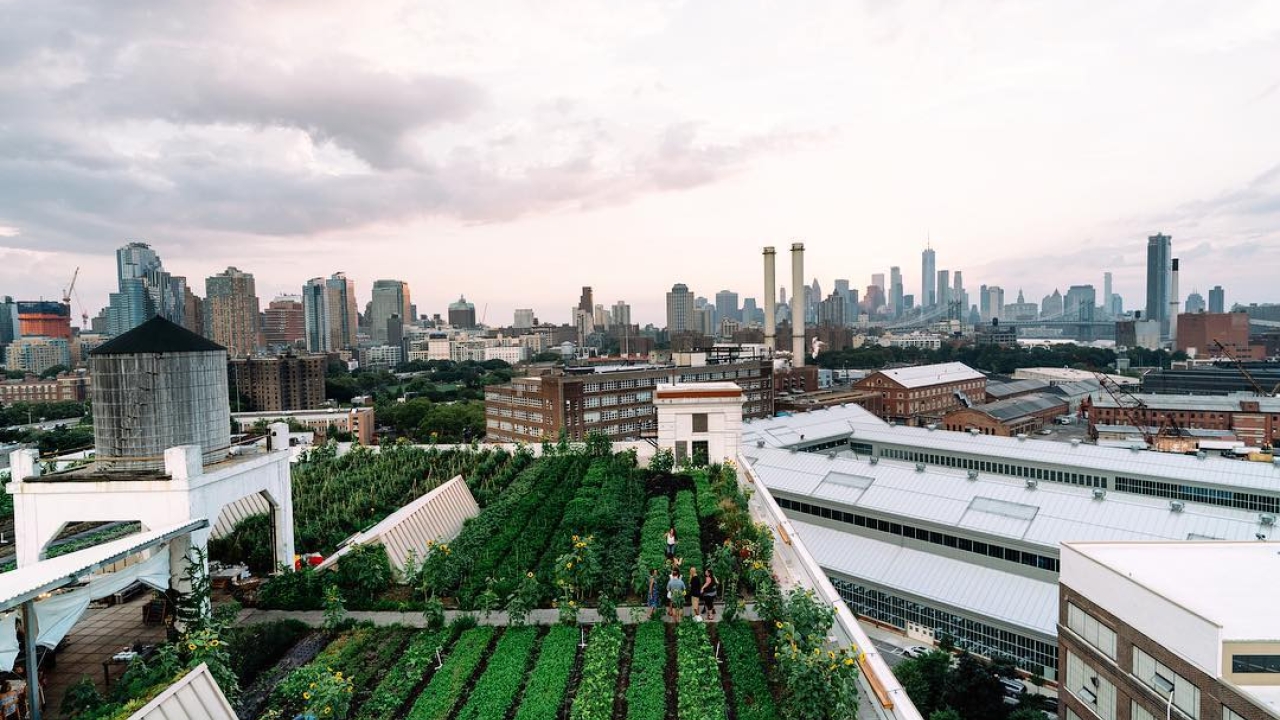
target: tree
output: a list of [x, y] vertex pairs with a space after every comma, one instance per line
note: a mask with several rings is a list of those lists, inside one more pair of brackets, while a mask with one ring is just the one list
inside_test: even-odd
[[946, 708], [944, 709], [936, 710], [928, 715], [928, 720], [966, 720], [955, 710], [951, 708]]
[[943, 694], [943, 704], [955, 709], [965, 718], [981, 719], [985, 720], [1003, 718], [1007, 712], [1007, 707], [1004, 703], [1004, 690], [997, 676], [987, 667], [973, 656], [965, 652], [960, 658], [958, 666], [948, 674], [947, 682]]
[[1044, 720], [1045, 716], [1043, 710], [1024, 707], [1019, 707], [1008, 716], [1007, 720]]
[[934, 650], [920, 657], [906, 660], [898, 664], [894, 669], [894, 673], [921, 714], [927, 716], [934, 711], [944, 708], [943, 697], [947, 685], [950, 668], [951, 656], [947, 653]]
[[62, 373], [68, 372], [71, 369], [65, 365], [57, 364], [45, 369], [40, 374], [41, 379], [50, 379], [55, 378]]

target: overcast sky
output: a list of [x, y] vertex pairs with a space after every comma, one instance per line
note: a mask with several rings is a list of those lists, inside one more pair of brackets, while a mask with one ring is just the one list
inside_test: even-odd
[[[0, 0], [0, 295], [54, 298], [80, 265], [79, 295], [92, 314], [115, 286], [114, 249], [132, 238], [151, 242], [169, 268], [203, 293], [203, 278], [232, 264], [255, 274], [262, 301], [340, 269], [355, 278], [362, 305], [377, 277], [408, 280], [420, 312], [439, 312], [462, 292], [494, 323], [509, 323], [514, 307], [533, 307], [543, 320], [565, 321], [582, 285], [595, 286], [597, 303], [627, 299], [637, 321], [663, 323], [664, 293], [677, 281], [708, 297], [725, 287], [760, 296], [760, 247], [807, 243], [807, 280], [848, 277], [857, 288], [893, 264], [902, 266], [908, 294], [920, 290], [920, 251], [930, 237], [941, 268], [964, 270], [967, 285], [1002, 284], [1010, 302], [1020, 287], [1035, 301], [1055, 287], [1093, 282], [1111, 269], [1128, 308], [1142, 305], [1146, 235], [1163, 229], [1183, 262], [1182, 290], [1226, 285], [1228, 302], [1280, 300], [1280, 2], [950, 2], [483, 2], [76, 2]], [[789, 286], [790, 265], [780, 258], [778, 279]]]

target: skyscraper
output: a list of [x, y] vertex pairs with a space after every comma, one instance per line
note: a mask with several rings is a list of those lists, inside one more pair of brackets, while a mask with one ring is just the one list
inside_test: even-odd
[[372, 299], [367, 319], [370, 329], [370, 337], [375, 345], [388, 345], [390, 335], [388, 329], [393, 325], [403, 326], [411, 321], [410, 292], [407, 283], [391, 279], [383, 279], [374, 281], [372, 292]]
[[460, 296], [458, 300], [448, 306], [448, 319], [449, 325], [455, 328], [470, 329], [477, 327], [477, 318], [474, 304], [466, 301], [465, 296]]
[[897, 317], [901, 315], [903, 311], [903, 292], [904, 292], [901, 268], [897, 266], [890, 267], [890, 273], [888, 293], [888, 302], [891, 317]]
[[185, 278], [175, 277], [164, 271], [160, 258], [147, 243], [131, 242], [117, 250], [117, 266], [118, 292], [111, 294], [107, 311], [108, 332], [113, 335], [123, 334], [156, 315], [160, 315], [176, 323], [185, 324], [186, 284]]
[[741, 312], [743, 325], [749, 325], [762, 324], [763, 320], [761, 316], [763, 311], [757, 307], [757, 301], [753, 296], [743, 299]]
[[1041, 304], [1041, 317], [1045, 319], [1058, 319], [1063, 313], [1063, 298], [1059, 291], [1055, 289], [1052, 294], [1044, 297]]
[[1104, 272], [1104, 288], [1103, 292], [1102, 305], [1105, 314], [1109, 315], [1111, 314], [1113, 290], [1113, 277], [1111, 272]]
[[717, 313], [721, 319], [727, 318], [739, 322], [743, 321], [742, 314], [739, 308], [739, 295], [735, 292], [728, 290], [722, 290], [716, 294], [715, 301]]
[[1147, 290], [1145, 319], [1160, 321], [1162, 338], [1167, 338], [1169, 333], [1169, 306], [1172, 265], [1171, 260], [1171, 237], [1158, 233], [1148, 237], [1147, 270]]
[[206, 336], [225, 347], [229, 358], [252, 355], [258, 346], [259, 301], [256, 292], [254, 275], [229, 267], [223, 272], [205, 279], [206, 297], [204, 303]]
[[694, 331], [696, 318], [694, 317], [695, 305], [695, 297], [684, 283], [676, 283], [666, 295], [666, 322], [668, 334], [674, 334]]
[[964, 289], [962, 271], [958, 270], [953, 273], [953, 288], [951, 296], [951, 301], [959, 303], [963, 316], [963, 311], [967, 311], [969, 305], [967, 295]]
[[339, 271], [329, 278], [312, 278], [303, 288], [303, 306], [305, 323], [306, 347], [310, 352], [335, 352], [356, 347], [357, 316], [354, 283]]
[[1206, 311], [1206, 305], [1204, 297], [1198, 291], [1193, 289], [1192, 293], [1187, 296], [1185, 303], [1185, 312], [1189, 314], [1202, 313]]
[[922, 253], [922, 290], [919, 304], [923, 308], [928, 308], [937, 303], [936, 290], [936, 259], [935, 252], [931, 247], [927, 247]]
[[631, 325], [631, 310], [630, 305], [623, 300], [619, 300], [611, 307], [611, 318], [614, 326], [620, 326], [624, 328]]
[[1208, 308], [1210, 313], [1221, 313], [1225, 312], [1225, 294], [1222, 286], [1218, 285], [1210, 289], [1208, 300]]
[[1096, 305], [1096, 292], [1095, 287], [1091, 285], [1076, 285], [1070, 287], [1063, 301], [1063, 315], [1065, 320], [1077, 320], [1092, 321], [1094, 317], [1094, 312]]
[[982, 299], [982, 303], [986, 308], [982, 315], [983, 320], [1002, 319], [1005, 304], [1004, 297], [1004, 290], [999, 286], [985, 286], [985, 298]]
[[588, 313], [592, 313], [594, 309], [593, 292], [592, 287], [583, 285], [577, 309]]
[[533, 327], [535, 318], [533, 309], [521, 308], [517, 308], [514, 312], [514, 316], [513, 327], [517, 329], [529, 329]]
[[939, 270], [937, 273], [937, 280], [935, 300], [935, 304], [942, 306], [945, 310], [951, 299], [951, 291], [950, 270]]

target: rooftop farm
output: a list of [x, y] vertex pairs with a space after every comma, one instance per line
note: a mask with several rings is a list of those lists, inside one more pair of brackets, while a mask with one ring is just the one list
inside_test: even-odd
[[[397, 719], [634, 720], [818, 720], [856, 716], [856, 658], [852, 650], [827, 644], [833, 611], [802, 591], [782, 593], [771, 576], [772, 534], [747, 514], [747, 495], [731, 465], [660, 472], [638, 467], [633, 453], [613, 453], [608, 443], [592, 442], [584, 446], [545, 446], [543, 457], [492, 450], [437, 450], [403, 446], [338, 456], [327, 448], [314, 452], [293, 471], [299, 551], [332, 552], [342, 539], [461, 472], [483, 509], [452, 542], [423, 546], [420, 557], [402, 574], [391, 572], [385, 553], [375, 546], [347, 554], [334, 572], [285, 572], [264, 585], [258, 599], [263, 607], [324, 610], [325, 626], [269, 650], [260, 642], [252, 652], [280, 657], [273, 662], [255, 661], [258, 677], [240, 679], [240, 717]], [[716, 622], [700, 622], [684, 606], [677, 621], [666, 614], [666, 580], [674, 564], [686, 581], [691, 567], [713, 570], [719, 583]], [[354, 625], [344, 617], [356, 608], [420, 611], [427, 627]], [[218, 550], [250, 547], [256, 527], [247, 521]], [[646, 606], [651, 571], [656, 571], [663, 592], [656, 612]], [[666, 533], [675, 527], [676, 543], [669, 558]], [[583, 608], [592, 608], [592, 623], [583, 623]], [[462, 610], [447, 625], [445, 609]]]

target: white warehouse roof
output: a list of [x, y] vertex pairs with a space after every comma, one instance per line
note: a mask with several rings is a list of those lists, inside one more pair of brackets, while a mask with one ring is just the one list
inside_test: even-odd
[[1072, 541], [1171, 540], [1205, 539], [1254, 540], [1257, 534], [1273, 536], [1274, 526], [1263, 525], [1256, 512], [1188, 502], [1176, 513], [1166, 499], [1111, 491], [1101, 500], [1095, 499], [1092, 488], [1040, 481], [1033, 490], [1024, 479], [982, 473], [973, 481], [964, 470], [927, 466], [923, 472], [917, 471], [914, 463], [881, 459], [875, 465], [867, 460], [762, 448], [754, 453], [753, 470], [770, 491], [812, 498], [818, 504], [824, 500], [886, 516], [908, 518], [935, 525], [955, 527], [991, 536], [1010, 538], [1056, 550], [1060, 542]]
[[947, 383], [984, 379], [986, 375], [960, 362], [943, 363], [883, 370], [878, 373], [907, 388], [925, 387]]
[[808, 412], [781, 415], [765, 419], [744, 419], [742, 438], [742, 447], [744, 452], [751, 454], [758, 442], [763, 442], [765, 447], [786, 447], [804, 442], [847, 436], [857, 428], [888, 428], [887, 423], [855, 403], [844, 406], [815, 409]]
[[980, 617], [988, 617], [1050, 636], [1055, 636], [1058, 613], [1058, 591], [1056, 583], [1046, 582], [891, 543], [842, 532], [792, 519], [792, 525], [820, 565], [829, 571], [875, 584]]

